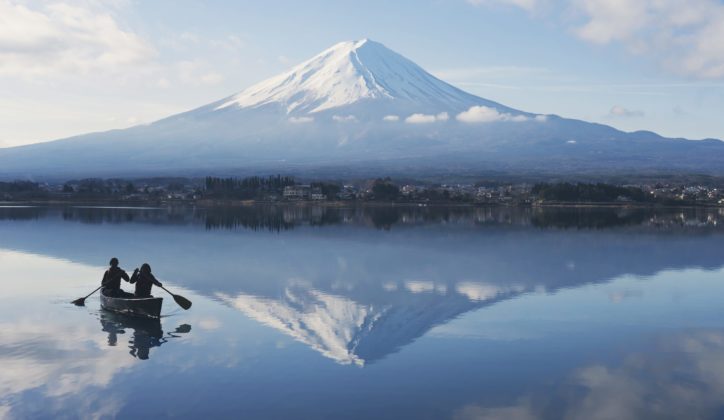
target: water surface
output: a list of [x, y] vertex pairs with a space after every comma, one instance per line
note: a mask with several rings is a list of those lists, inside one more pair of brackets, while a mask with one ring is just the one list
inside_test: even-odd
[[[723, 215], [717, 210], [382, 208], [250, 207], [222, 209], [37, 208], [0, 208], [0, 264], [3, 274], [0, 302], [0, 418], [225, 417], [266, 418], [724, 418], [724, 240]], [[95, 295], [83, 309], [67, 303], [95, 289], [112, 255], [129, 271], [147, 261], [166, 286], [195, 302], [186, 313], [167, 297], [161, 321], [144, 321], [103, 312]]]

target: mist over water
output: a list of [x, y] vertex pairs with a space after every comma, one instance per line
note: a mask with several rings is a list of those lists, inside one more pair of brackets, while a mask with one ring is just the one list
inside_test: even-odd
[[[188, 417], [307, 418], [605, 418], [680, 417], [719, 418], [724, 398], [724, 319], [720, 316], [724, 297], [724, 216], [719, 210], [396, 207], [345, 208], [302, 206], [253, 206], [236, 208], [138, 208], [38, 207], [0, 208], [0, 261], [4, 274], [0, 296], [0, 417], [19, 418], [170, 416]], [[165, 286], [195, 302], [190, 311], [182, 311], [164, 291], [153, 289], [164, 301], [162, 320], [140, 320], [100, 311], [97, 295], [88, 299], [84, 309], [66, 303], [97, 288], [108, 259], [115, 255], [128, 272], [147, 261]]]

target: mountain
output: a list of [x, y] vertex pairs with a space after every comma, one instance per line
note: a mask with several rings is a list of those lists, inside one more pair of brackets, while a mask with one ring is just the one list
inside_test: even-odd
[[527, 113], [467, 93], [432, 76], [416, 64], [375, 41], [342, 42], [282, 74], [262, 82], [239, 93], [204, 106], [148, 124], [120, 130], [88, 134], [47, 143], [0, 149], [0, 177], [56, 177], [256, 173], [263, 171], [327, 174], [359, 174], [482, 173], [494, 171], [506, 173], [699, 173], [724, 175], [724, 141], [667, 139], [650, 132], [625, 133], [608, 126], [547, 115]]

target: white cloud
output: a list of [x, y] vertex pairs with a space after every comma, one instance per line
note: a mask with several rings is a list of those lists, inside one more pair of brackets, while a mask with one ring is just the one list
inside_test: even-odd
[[341, 123], [350, 122], [358, 122], [357, 118], [353, 115], [349, 115], [343, 116], [339, 115], [335, 115], [331, 118], [336, 122], [343, 122]]
[[200, 42], [200, 38], [197, 34], [190, 32], [184, 32], [179, 35], [179, 40], [184, 43], [195, 44], [199, 44]]
[[[671, 72], [701, 78], [724, 78], [724, 3], [718, 0], [635, 0], [565, 0], [564, 4], [565, 12], [557, 11], [555, 16], [574, 16], [580, 20], [573, 28], [573, 33], [583, 40], [599, 45], [620, 44], [633, 54], [648, 57]], [[467, 0], [474, 5], [486, 5], [496, 3], [507, 3], [529, 11], [536, 9], [540, 0]]]
[[223, 81], [223, 76], [220, 74], [216, 72], [209, 72], [200, 76], [200, 81], [202, 84], [209, 85], [214, 85], [219, 83]]
[[171, 86], [171, 82], [166, 78], [165, 77], [161, 77], [156, 83], [157, 87], [164, 89], [168, 88]]
[[533, 11], [536, 7], [540, 1], [538, 0], [467, 0], [470, 4], [474, 5], [478, 5], [495, 4], [493, 3], [502, 4], [506, 4], [515, 6], [519, 7], [528, 11]]
[[461, 282], [456, 285], [455, 290], [459, 293], [466, 296], [469, 299], [473, 301], [483, 301], [493, 299], [502, 294], [507, 293], [516, 292], [520, 293], [526, 289], [516, 285], [509, 287], [502, 288], [498, 286], [480, 282]]
[[223, 81], [223, 76], [215, 71], [209, 69], [210, 65], [206, 62], [201, 60], [184, 60], [176, 64], [179, 81], [185, 84], [194, 85], [214, 85]]
[[466, 111], [462, 112], [456, 116], [456, 120], [467, 123], [488, 123], [502, 121], [523, 122], [529, 119], [523, 115], [513, 115], [509, 113], [501, 113], [495, 108], [483, 106], [473, 106]]
[[534, 120], [538, 122], [545, 122], [548, 120], [548, 116], [546, 115], [539, 114], [534, 117]]
[[204, 330], [215, 330], [219, 329], [222, 325], [220, 321], [218, 319], [211, 317], [207, 318], [204, 318], [199, 321], [198, 322], [199, 327]]
[[407, 290], [413, 293], [424, 293], [433, 292], [435, 289], [435, 284], [431, 281], [421, 281], [417, 280], [415, 281], [406, 281], [404, 284]]
[[238, 36], [234, 35], [228, 35], [223, 37], [209, 40], [208, 42], [209, 46], [216, 49], [225, 50], [231, 53], [236, 53], [246, 47], [246, 43], [243, 39]]
[[516, 122], [523, 122], [528, 120], [528, 117], [521, 115], [501, 114], [507, 119], [505, 120]]
[[399, 121], [400, 117], [396, 115], [388, 115], [384, 117], [383, 116], [383, 121], [390, 122], [395, 122]]
[[454, 420], [500, 420], [504, 419], [509, 420], [536, 420], [540, 418], [526, 402], [522, 402], [520, 406], [492, 407], [484, 407], [473, 404], [465, 406], [455, 412], [453, 416]]
[[245, 43], [239, 36], [235, 35], [229, 35], [225, 38], [227, 39], [227, 43], [233, 48], [238, 50], [243, 48], [245, 47]]
[[128, 30], [122, 29], [111, 15], [85, 7], [59, 3], [32, 8], [12, 0], [0, 0], [0, 75], [19, 76], [60, 73], [116, 72], [121, 68], [135, 65], [149, 61], [155, 53], [152, 47], [136, 34]]
[[436, 121], [435, 115], [432, 115], [416, 113], [411, 115], [405, 119], [406, 123], [416, 124], [433, 123]]
[[618, 105], [614, 105], [609, 112], [609, 117], [623, 117], [627, 118], [634, 117], [640, 117], [644, 116], [644, 112], [639, 110], [630, 110]]
[[622, 40], [630, 38], [639, 30], [651, 23], [647, 21], [648, 8], [647, 0], [640, 0], [635, 2], [588, 0], [573, 1], [574, 6], [583, 14], [588, 21], [576, 29], [577, 35], [583, 39], [596, 43], [604, 44], [617, 40]]
[[405, 119], [405, 123], [416, 124], [422, 124], [447, 121], [449, 119], [449, 115], [447, 112], [443, 112], [436, 115], [416, 113], [411, 115]]
[[310, 123], [314, 121], [314, 117], [291, 117], [287, 120], [291, 123], [295, 124]]
[[387, 282], [382, 284], [383, 289], [387, 291], [394, 291], [398, 290], [398, 286], [397, 283], [393, 282]]
[[617, 304], [627, 299], [636, 298], [641, 298], [643, 295], [643, 291], [639, 290], [625, 290], [621, 291], [617, 291], [608, 293], [609, 300], [613, 303]]

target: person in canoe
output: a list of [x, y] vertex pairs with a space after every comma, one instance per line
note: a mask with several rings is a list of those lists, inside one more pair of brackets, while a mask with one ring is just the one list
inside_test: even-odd
[[155, 278], [151, 272], [150, 264], [144, 263], [140, 269], [136, 268], [133, 273], [130, 279], [130, 283], [135, 285], [135, 298], [142, 298], [151, 297], [151, 290], [153, 285], [162, 286], [162, 283]]
[[107, 296], [124, 298], [133, 297], [133, 295], [122, 290], [121, 285], [121, 279], [129, 282], [130, 279], [127, 273], [119, 267], [119, 263], [118, 259], [114, 257], [109, 262], [110, 267], [104, 273], [102, 281], [102, 293]]

